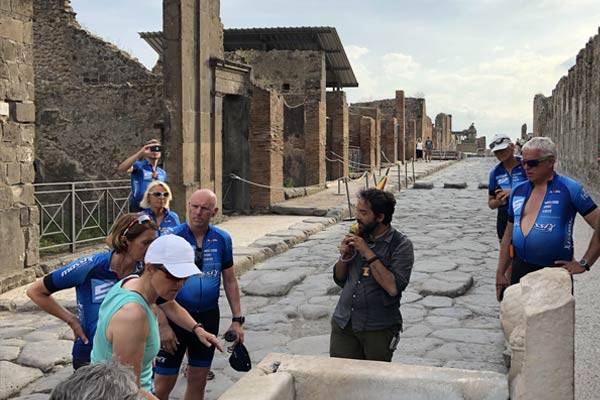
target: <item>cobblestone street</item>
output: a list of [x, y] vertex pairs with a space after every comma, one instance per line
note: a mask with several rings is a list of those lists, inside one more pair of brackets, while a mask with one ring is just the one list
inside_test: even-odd
[[[415, 264], [410, 284], [403, 296], [401, 311], [404, 319], [404, 330], [393, 362], [505, 372], [502, 355], [504, 341], [498, 318], [498, 307], [494, 294], [494, 280], [498, 245], [495, 233], [495, 213], [486, 206], [487, 191], [478, 188], [479, 183], [486, 181], [493, 159], [475, 158], [456, 163], [425, 179], [435, 185], [431, 190], [408, 189], [396, 194], [398, 202], [393, 225], [408, 235], [415, 247]], [[338, 289], [331, 277], [331, 266], [338, 256], [337, 245], [352, 222], [344, 222], [325, 229], [287, 251], [258, 264], [240, 278], [242, 305], [246, 319], [246, 343], [255, 364], [270, 352], [327, 355], [330, 329], [330, 318], [338, 298]], [[69, 365], [62, 368], [53, 365], [67, 362], [70, 357], [70, 342], [64, 339], [71, 331], [61, 322], [40, 312], [2, 313], [0, 319], [3, 328], [0, 334], [0, 359], [31, 366], [34, 357], [38, 367], [14, 372], [15, 377], [27, 373], [42, 376], [41, 371], [57, 371], [23, 389], [20, 399], [48, 399], [48, 390], [72, 371]], [[216, 378], [207, 385], [207, 399], [215, 399], [242, 375], [229, 367], [226, 354], [216, 355], [213, 367]], [[227, 327], [230, 315], [226, 299], [221, 295], [222, 327]], [[182, 376], [171, 398], [182, 399], [185, 381]], [[467, 182], [467, 189], [444, 189], [444, 183]], [[52, 353], [45, 366], [40, 363], [48, 352]], [[56, 356], [57, 352], [63, 355], [62, 360]], [[20, 354], [16, 360], [10, 354]]]

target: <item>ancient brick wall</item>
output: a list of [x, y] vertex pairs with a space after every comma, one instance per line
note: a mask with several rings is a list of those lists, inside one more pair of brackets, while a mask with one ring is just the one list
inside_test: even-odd
[[261, 209], [267, 208], [273, 204], [284, 201], [283, 189], [283, 134], [284, 114], [283, 109], [284, 105], [283, 98], [275, 92], [256, 87], [253, 91], [250, 108], [249, 150], [251, 156], [250, 165], [250, 180], [257, 183], [272, 187], [266, 188], [252, 186], [250, 190], [250, 202], [252, 208]]
[[38, 263], [39, 213], [34, 201], [33, 193], [34, 167], [34, 120], [35, 116], [34, 103], [32, 12], [31, 0], [12, 1], [0, 1], [0, 242], [3, 248], [0, 269], [1, 282], [0, 293], [4, 291], [35, 279], [35, 268]]
[[363, 170], [370, 170], [374, 169], [376, 165], [375, 161], [376, 159], [375, 155], [376, 143], [376, 125], [374, 119], [363, 115], [360, 119], [360, 134], [361, 164], [360, 168]]
[[398, 147], [397, 152], [398, 156], [398, 160], [404, 162], [406, 158], [405, 152], [406, 144], [406, 134], [405, 111], [405, 98], [403, 90], [397, 90], [395, 94], [395, 107], [394, 116], [397, 120], [398, 128]]
[[534, 111], [533, 124], [534, 136], [548, 136], [558, 145], [558, 169], [592, 187], [597, 187], [600, 182], [600, 170], [598, 163], [600, 152], [600, 30], [576, 56], [576, 64], [569, 70], [567, 75], [559, 80], [550, 97], [539, 95], [535, 96], [533, 107]]
[[45, 181], [62, 181], [112, 178], [117, 164], [140, 147], [150, 137], [160, 137], [161, 133], [159, 126], [162, 121], [162, 78], [146, 69], [143, 65], [115, 46], [84, 30], [77, 22], [69, 0], [34, 0], [34, 12], [35, 20], [33, 25], [36, 93], [36, 116], [37, 126], [36, 137], [37, 157], [42, 161]]

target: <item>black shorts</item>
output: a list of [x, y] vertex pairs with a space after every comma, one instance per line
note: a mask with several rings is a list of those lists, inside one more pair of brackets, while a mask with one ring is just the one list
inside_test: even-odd
[[[177, 337], [179, 345], [175, 354], [171, 354], [161, 349], [155, 359], [155, 373], [162, 375], [177, 375], [187, 349], [188, 355], [188, 365], [196, 367], [210, 367], [214, 356], [215, 346], [207, 347], [203, 345], [194, 333], [188, 331], [169, 321], [170, 325]], [[208, 311], [190, 314], [196, 321], [203, 324], [205, 330], [216, 335], [218, 334], [220, 317], [219, 307]]]
[[505, 232], [508, 221], [509, 216], [507, 211], [498, 211], [496, 227], [498, 237], [501, 242], [503, 236]]

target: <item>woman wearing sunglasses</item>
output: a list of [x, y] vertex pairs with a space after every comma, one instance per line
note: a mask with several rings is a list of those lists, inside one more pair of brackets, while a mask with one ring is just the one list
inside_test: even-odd
[[169, 204], [172, 198], [172, 194], [170, 188], [166, 183], [159, 181], [152, 181], [148, 186], [141, 201], [140, 206], [142, 209], [142, 213], [149, 215], [152, 220], [158, 227], [157, 236], [159, 236], [171, 233], [172, 229], [181, 223], [178, 216], [175, 212], [169, 210]]
[[206, 331], [201, 323], [197, 323], [183, 308], [173, 301], [188, 277], [200, 273], [194, 262], [194, 250], [186, 240], [176, 235], [165, 235], [156, 239], [149, 247], [145, 257], [145, 265], [141, 275], [130, 275], [113, 286], [99, 309], [98, 327], [94, 339], [94, 344], [91, 357], [93, 363], [115, 360], [133, 368], [141, 394], [148, 399], [157, 399], [151, 393], [152, 363], [160, 348], [160, 341], [157, 318], [153, 311], [159, 297], [163, 302], [160, 307], [176, 324], [195, 334], [206, 347], [215, 346], [220, 352], [223, 348], [216, 336]]
[[[112, 250], [110, 251], [84, 257], [73, 262], [47, 275], [30, 286], [27, 291], [27, 295], [43, 310], [67, 323], [73, 331], [75, 338], [72, 354], [74, 370], [89, 363], [93, 337], [95, 332], [100, 305], [111, 287], [119, 280], [135, 272], [137, 263], [143, 262], [147, 248], [156, 236], [156, 226], [150, 219], [148, 215], [125, 214], [117, 219], [112, 228], [110, 237]], [[52, 297], [52, 293], [69, 288], [76, 288], [76, 298], [79, 315], [73, 314]]]

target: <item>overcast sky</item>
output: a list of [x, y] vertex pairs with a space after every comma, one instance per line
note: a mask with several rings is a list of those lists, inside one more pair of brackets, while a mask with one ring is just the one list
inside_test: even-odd
[[[532, 130], [532, 100], [538, 92], [549, 96], [558, 81], [574, 63], [576, 54], [597, 31], [600, 23], [600, 1], [594, 0], [301, 0], [288, 1], [268, 0], [221, 0], [221, 17], [225, 28], [313, 26], [332, 26], [336, 28], [359, 83], [359, 88], [345, 88], [349, 102], [393, 98], [396, 89], [403, 89], [408, 97], [425, 97], [428, 115], [434, 120], [438, 112], [453, 114], [453, 130], [466, 129], [473, 121], [480, 135], [490, 136], [503, 131], [516, 139], [524, 122]], [[162, 0], [106, 0], [102, 1], [72, 0], [78, 21], [87, 29], [126, 50], [151, 69], [156, 60], [156, 53], [138, 36], [136, 32], [162, 30]]]

